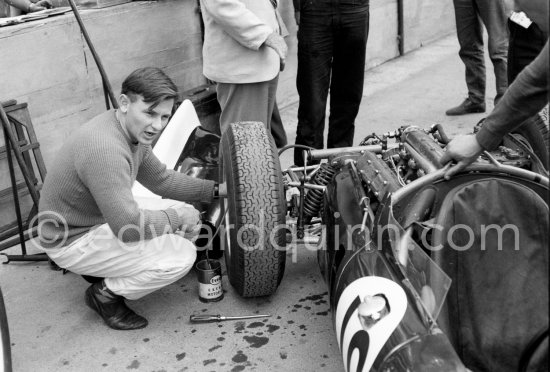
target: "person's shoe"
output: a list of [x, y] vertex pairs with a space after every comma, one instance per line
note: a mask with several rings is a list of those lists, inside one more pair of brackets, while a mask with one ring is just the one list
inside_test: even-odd
[[131, 330], [144, 328], [148, 325], [148, 321], [143, 317], [139, 315], [125, 305], [124, 298], [113, 293], [105, 286], [104, 281], [92, 284], [86, 291], [85, 296], [85, 301], [87, 305], [98, 313], [109, 327], [118, 330]]
[[461, 104], [446, 111], [446, 115], [451, 116], [455, 116], [468, 114], [473, 113], [482, 113], [486, 111], [485, 103], [474, 103], [467, 98]]

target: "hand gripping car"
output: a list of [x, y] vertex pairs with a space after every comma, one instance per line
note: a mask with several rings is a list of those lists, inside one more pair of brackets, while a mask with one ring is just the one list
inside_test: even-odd
[[228, 195], [217, 205], [203, 206], [208, 224], [217, 225], [221, 220], [220, 243], [224, 251], [229, 280], [240, 295], [247, 297], [271, 295], [283, 278], [287, 235], [297, 243], [317, 241], [319, 266], [328, 286], [336, 336], [346, 371], [538, 371], [548, 362], [548, 175], [543, 164], [522, 135], [508, 135], [498, 151], [485, 154], [465, 171], [449, 180], [442, 178], [446, 169], [439, 161], [447, 138], [439, 124], [426, 130], [415, 127], [405, 127], [383, 135], [370, 135], [357, 147], [323, 150], [306, 149], [309, 161], [318, 164], [281, 170], [273, 141], [261, 123], [245, 122], [233, 124], [221, 139], [199, 127], [193, 133], [178, 161], [177, 168], [188, 174], [227, 183]]

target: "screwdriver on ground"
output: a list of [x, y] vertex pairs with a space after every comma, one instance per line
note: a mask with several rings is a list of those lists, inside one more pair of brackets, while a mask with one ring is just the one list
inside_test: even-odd
[[271, 317], [271, 314], [250, 315], [240, 316], [232, 316], [212, 315], [205, 314], [201, 315], [190, 315], [190, 322], [195, 323], [199, 323], [216, 322], [230, 320], [238, 320], [247, 319], [260, 318]]

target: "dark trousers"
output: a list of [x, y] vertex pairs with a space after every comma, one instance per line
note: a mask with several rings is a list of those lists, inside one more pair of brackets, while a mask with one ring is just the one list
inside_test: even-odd
[[[298, 113], [298, 122], [296, 144], [305, 145], [319, 149], [324, 147], [325, 114], [328, 94], [330, 89], [330, 105], [329, 128], [327, 144], [328, 148], [352, 146], [355, 126], [354, 122], [358, 112], [362, 96], [365, 64], [366, 43], [368, 35], [369, 15], [368, 0], [319, 0], [317, 1], [302, 1], [298, 34], [298, 57], [297, 88], [300, 99]], [[302, 149], [296, 149], [294, 153], [294, 161], [296, 165], [303, 165]]]
[[453, 0], [455, 11], [457, 34], [460, 46], [459, 55], [466, 67], [465, 73], [469, 100], [476, 104], [485, 102], [486, 76], [484, 57], [483, 28], [482, 21], [487, 30], [489, 55], [494, 68], [496, 83], [496, 102], [503, 95], [508, 85], [507, 80], [507, 57], [508, 41], [507, 18], [504, 0]]
[[548, 37], [534, 22], [527, 29], [509, 20], [508, 25], [510, 34], [509, 37], [508, 60], [508, 83], [511, 84], [518, 74], [529, 64], [535, 59], [543, 48]]

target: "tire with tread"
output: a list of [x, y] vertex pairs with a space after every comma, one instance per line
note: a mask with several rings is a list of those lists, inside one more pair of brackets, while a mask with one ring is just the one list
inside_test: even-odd
[[522, 125], [513, 131], [513, 132], [521, 135], [528, 141], [533, 151], [539, 158], [546, 169], [549, 170], [549, 137], [548, 114], [548, 105], [541, 112], [524, 121]]
[[223, 210], [227, 209], [226, 220], [226, 230], [222, 237], [228, 277], [232, 285], [241, 296], [246, 297], [268, 296], [274, 293], [281, 281], [284, 271], [286, 256], [286, 232], [284, 228], [286, 211], [286, 203], [280, 165], [274, 142], [262, 122], [239, 122], [230, 125], [222, 137], [220, 164], [220, 178], [227, 183], [227, 198], [223, 199]]

